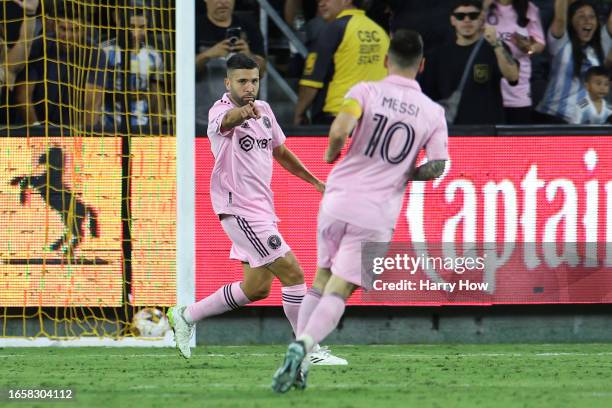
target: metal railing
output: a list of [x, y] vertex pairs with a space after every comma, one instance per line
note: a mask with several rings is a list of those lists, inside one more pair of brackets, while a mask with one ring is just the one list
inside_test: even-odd
[[[277, 26], [290, 43], [303, 58], [306, 58], [308, 51], [306, 47], [289, 26], [267, 0], [257, 0], [260, 6], [260, 27], [264, 43], [264, 49], [267, 55], [268, 49], [268, 17]], [[267, 69], [269, 74], [269, 78], [275, 82], [283, 92], [293, 103], [297, 103], [297, 94], [293, 89], [277, 70], [272, 63], [268, 60]], [[260, 90], [260, 99], [267, 100], [268, 95], [268, 75], [262, 79]]]

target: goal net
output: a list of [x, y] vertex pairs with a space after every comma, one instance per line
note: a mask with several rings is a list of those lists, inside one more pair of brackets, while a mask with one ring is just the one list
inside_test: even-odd
[[[145, 329], [164, 325], [164, 316], [154, 313], [176, 303], [176, 161], [174, 67], [174, 0], [40, 0], [37, 10], [28, 7], [29, 0], [23, 6], [11, 1], [0, 1], [0, 136], [0, 231], [0, 345], [21, 339], [42, 339], [46, 341], [105, 338], [126, 340], [138, 334], [131, 323], [135, 315], [145, 307]], [[164, 332], [154, 331], [140, 334], [157, 335]]]

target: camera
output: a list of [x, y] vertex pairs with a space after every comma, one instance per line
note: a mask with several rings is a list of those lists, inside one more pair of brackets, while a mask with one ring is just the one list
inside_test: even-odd
[[242, 30], [241, 27], [231, 27], [226, 29], [226, 37], [229, 41], [231, 46], [234, 46], [239, 39], [241, 39]]

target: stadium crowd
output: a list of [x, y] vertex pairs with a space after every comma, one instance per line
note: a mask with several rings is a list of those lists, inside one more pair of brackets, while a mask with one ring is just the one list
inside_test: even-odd
[[[238, 51], [254, 57], [264, 74], [270, 63], [297, 92], [298, 100], [285, 122], [296, 124], [329, 124], [333, 120], [347, 91], [357, 82], [382, 79], [386, 75], [385, 58], [390, 36], [401, 27], [420, 31], [425, 43], [426, 61], [418, 80], [427, 95], [447, 108], [449, 124], [602, 124], [611, 122], [610, 69], [612, 65], [612, 3], [605, 0], [427, 0], [276, 0], [270, 2], [309, 50], [305, 59], [272, 24], [269, 36], [264, 39], [257, 23], [259, 6], [257, 0], [196, 0], [196, 123], [206, 126], [208, 110], [224, 91], [225, 60]], [[67, 124], [118, 130], [130, 127], [162, 125], [172, 116], [173, 77], [170, 71], [173, 43], [161, 27], [171, 27], [172, 15], [157, 16], [145, 11], [169, 0], [102, 0], [95, 7], [76, 0], [57, 0], [41, 2], [37, 0], [4, 0], [0, 15], [0, 125]]]
[[[453, 124], [603, 124], [611, 121], [609, 71], [612, 66], [612, 15], [610, 2], [582, 0], [434, 0], [425, 2], [413, 0], [280, 0], [272, 3], [310, 50], [305, 60], [273, 29], [268, 39], [268, 55], [264, 49], [264, 41], [256, 25], [257, 1], [223, 0], [203, 0], [198, 2], [196, 52], [198, 63], [198, 124], [205, 124], [207, 112], [214, 99], [222, 92], [223, 61], [235, 52], [245, 52], [256, 57], [264, 68], [267, 60], [274, 61], [275, 66], [284, 68], [285, 78], [297, 77], [298, 100], [293, 113], [293, 124], [330, 124], [348, 89], [359, 81], [378, 80], [385, 76], [384, 58], [389, 38], [399, 28], [411, 28], [421, 33], [425, 42], [426, 62], [418, 80], [426, 94], [446, 107], [453, 115], [447, 119]], [[233, 46], [231, 37], [237, 34], [240, 42]]]
[[85, 129], [103, 129], [107, 131], [132, 131], [136, 127], [158, 127], [171, 119], [172, 74], [165, 67], [171, 65], [173, 41], [167, 29], [173, 17], [168, 13], [162, 14], [159, 10], [170, 10], [169, 6], [159, 7], [165, 0], [103, 0], [95, 4], [76, 0], [10, 0], [1, 2], [0, 15], [0, 127], [47, 124]]

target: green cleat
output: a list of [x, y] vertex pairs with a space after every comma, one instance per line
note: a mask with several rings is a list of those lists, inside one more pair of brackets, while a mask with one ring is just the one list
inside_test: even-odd
[[282, 366], [274, 373], [272, 388], [274, 392], [281, 393], [285, 393], [295, 384], [296, 388], [303, 389], [306, 387], [306, 376], [301, 376], [303, 383], [297, 384], [296, 380], [301, 373], [301, 366], [306, 354], [304, 343], [300, 341], [293, 341], [288, 347]]
[[167, 314], [169, 323], [174, 333], [175, 344], [181, 356], [187, 359], [191, 358], [190, 340], [194, 333], [195, 324], [190, 324], [186, 322], [183, 316], [183, 313], [186, 308], [185, 306], [176, 306], [169, 308]]

